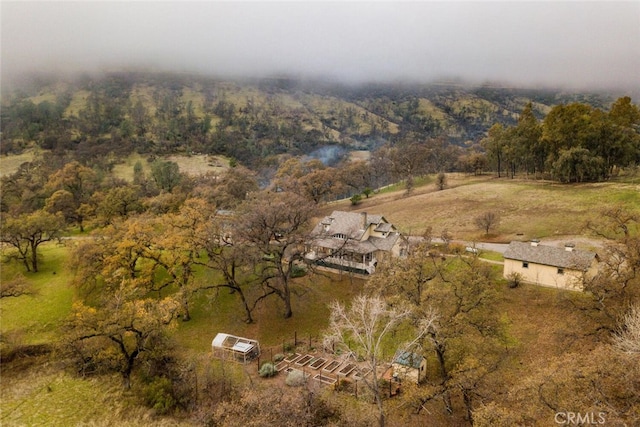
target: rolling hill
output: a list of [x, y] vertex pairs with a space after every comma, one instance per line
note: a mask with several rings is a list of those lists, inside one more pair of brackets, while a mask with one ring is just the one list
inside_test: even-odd
[[333, 82], [307, 81], [285, 78], [250, 80], [225, 80], [198, 75], [139, 72], [116, 72], [100, 75], [85, 75], [73, 79], [56, 76], [41, 76], [2, 92], [2, 153], [18, 153], [35, 145], [47, 149], [80, 150], [90, 155], [125, 154], [132, 152], [166, 154], [197, 152], [228, 155], [249, 166], [268, 163], [271, 156], [308, 154], [324, 146], [337, 145], [347, 149], [373, 149], [385, 143], [410, 138], [417, 139], [444, 138], [454, 145], [477, 143], [494, 123], [514, 125], [521, 110], [531, 101], [535, 114], [541, 119], [555, 104], [581, 102], [607, 110], [617, 94], [591, 93], [575, 93], [547, 90], [507, 88], [488, 85], [478, 87], [455, 83], [421, 84], [366, 84], [350, 86]]

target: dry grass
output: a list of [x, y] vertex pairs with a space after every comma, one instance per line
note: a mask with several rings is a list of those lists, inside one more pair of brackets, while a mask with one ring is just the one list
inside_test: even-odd
[[201, 175], [211, 171], [221, 175], [229, 166], [229, 160], [220, 156], [198, 155], [187, 156], [181, 155], [173, 155], [167, 157], [167, 160], [173, 161], [177, 163], [181, 172], [192, 176]]
[[35, 150], [27, 150], [20, 154], [16, 154], [6, 155], [0, 156], [0, 176], [10, 175], [16, 172], [23, 163], [33, 161], [37, 155]]
[[[223, 173], [229, 166], [229, 160], [221, 156], [199, 155], [185, 156], [187, 155], [171, 155], [173, 156], [157, 157], [161, 159], [173, 161], [177, 163], [181, 172], [193, 176], [202, 175], [209, 172], [213, 172], [219, 174]], [[142, 164], [144, 173], [148, 176], [151, 174], [151, 163], [147, 162], [147, 158], [137, 153], [133, 153], [126, 158], [120, 163], [114, 166], [113, 171], [114, 176], [125, 180], [131, 182], [133, 181], [133, 170], [134, 166], [138, 161]]]
[[93, 426], [146, 426], [150, 425], [165, 426], [191, 425], [174, 419], [163, 419], [155, 416], [152, 410], [131, 404], [130, 392], [125, 392], [122, 387], [120, 378], [116, 375], [84, 379], [67, 374], [45, 363], [41, 365], [34, 364], [32, 369], [19, 372], [3, 372], [2, 386], [0, 390], [0, 424], [4, 426], [23, 426], [27, 425], [62, 426], [88, 425]]
[[448, 176], [449, 188], [438, 192], [433, 184], [418, 188], [409, 197], [401, 190], [383, 194], [378, 194], [366, 199], [354, 209], [347, 200], [331, 204], [326, 210], [341, 209], [382, 214], [405, 233], [420, 234], [430, 225], [437, 234], [446, 229], [457, 239], [472, 240], [488, 240], [474, 224], [475, 218], [486, 211], [495, 211], [501, 219], [498, 227], [490, 237], [491, 240], [507, 242], [514, 239], [537, 238], [583, 234], [586, 221], [597, 218], [602, 207], [620, 205], [640, 214], [640, 186], [629, 184], [611, 182], [592, 184], [565, 185], [535, 181], [469, 177], [454, 174]]

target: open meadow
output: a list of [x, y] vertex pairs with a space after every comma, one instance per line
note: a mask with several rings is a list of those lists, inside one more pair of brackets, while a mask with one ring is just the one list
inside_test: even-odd
[[[323, 215], [335, 210], [348, 210], [356, 212], [368, 212], [382, 215], [406, 234], [419, 235], [431, 226], [436, 237], [447, 229], [454, 239], [472, 241], [490, 241], [507, 243], [512, 240], [525, 240], [533, 238], [561, 238], [565, 236], [578, 236], [586, 233], [585, 226], [588, 221], [597, 220], [603, 208], [620, 207], [640, 215], [640, 181], [631, 179], [625, 181], [582, 184], [560, 184], [552, 182], [502, 178], [498, 179], [490, 176], [470, 177], [459, 174], [449, 174], [447, 188], [437, 192], [432, 178], [408, 195], [400, 188], [375, 194], [353, 207], [348, 200], [331, 203], [323, 207]], [[475, 218], [488, 211], [497, 213], [501, 221], [488, 237], [475, 225]]]
[[[0, 396], [0, 424], [9, 426], [18, 425], [191, 425], [185, 421], [158, 417], [138, 404], [131, 393], [121, 389], [118, 376], [79, 378], [68, 371], [56, 358], [55, 344], [60, 340], [62, 323], [71, 312], [75, 291], [71, 286], [74, 270], [70, 262], [68, 246], [49, 242], [42, 247], [42, 269], [37, 273], [24, 273], [35, 291], [34, 295], [0, 299], [2, 374]], [[508, 242], [512, 239], [545, 238], [582, 235], [586, 221], [597, 219], [600, 209], [617, 205], [640, 215], [640, 184], [632, 182], [611, 182], [595, 184], [563, 185], [544, 182], [450, 175], [448, 189], [438, 192], [429, 180], [407, 197], [402, 189], [375, 194], [354, 208], [346, 201], [335, 202], [321, 208], [318, 217], [337, 209], [382, 214], [405, 233], [419, 235], [430, 225], [436, 235], [446, 229], [457, 240]], [[296, 279], [293, 296], [293, 318], [282, 318], [282, 308], [276, 299], [266, 299], [256, 311], [254, 324], [245, 324], [239, 299], [224, 288], [216, 294], [199, 294], [192, 306], [192, 320], [179, 323], [172, 333], [181, 358], [199, 363], [198, 371], [204, 369], [211, 350], [211, 341], [218, 331], [260, 340], [265, 358], [280, 351], [284, 345], [290, 346], [295, 334], [306, 352], [305, 340], [320, 338], [328, 322], [328, 303], [336, 299], [346, 303], [363, 289], [364, 281], [345, 274], [341, 276], [312, 275]], [[508, 330], [514, 344], [502, 369], [505, 383], [515, 385], [523, 375], [548, 359], [569, 350], [588, 350], [593, 344], [588, 337], [579, 337], [578, 332], [591, 326], [581, 312], [570, 308], [576, 299], [584, 298], [582, 294], [526, 285], [510, 290], [501, 278], [494, 284], [499, 294], [496, 309]], [[495, 231], [486, 237], [476, 228], [473, 218], [488, 210], [498, 212], [501, 220]], [[4, 361], [14, 348], [31, 345], [51, 345], [52, 352], [41, 355], [18, 357], [9, 364]], [[21, 270], [22, 266], [3, 259], [0, 280], [6, 280]], [[240, 381], [250, 381], [240, 367], [233, 366]], [[216, 278], [200, 274], [198, 281], [212, 281]], [[500, 276], [500, 266], [495, 265], [496, 275]]]

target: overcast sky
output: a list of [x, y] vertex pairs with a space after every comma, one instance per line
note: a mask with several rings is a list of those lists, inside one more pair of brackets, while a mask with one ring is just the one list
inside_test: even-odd
[[488, 81], [531, 86], [546, 85], [578, 88], [611, 87], [640, 88], [640, 0], [623, 2], [600, 1], [578, 2], [537, 1], [411, 2], [270, 2], [187, 2], [183, 1], [161, 2], [133, 1], [107, 2], [0, 2], [2, 76], [33, 70], [87, 71], [147, 67], [225, 76], [233, 75], [257, 77], [276, 74], [337, 78], [351, 82], [408, 80], [415, 81], [456, 78], [482, 83]]

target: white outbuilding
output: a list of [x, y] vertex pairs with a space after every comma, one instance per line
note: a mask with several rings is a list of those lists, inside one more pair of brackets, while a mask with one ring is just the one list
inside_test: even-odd
[[212, 352], [215, 357], [220, 359], [237, 361], [244, 364], [259, 356], [260, 354], [260, 347], [258, 341], [246, 338], [239, 337], [224, 333], [218, 333], [212, 342]]

